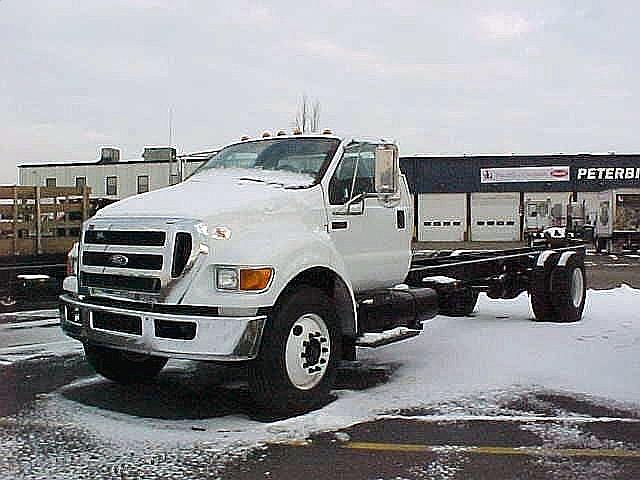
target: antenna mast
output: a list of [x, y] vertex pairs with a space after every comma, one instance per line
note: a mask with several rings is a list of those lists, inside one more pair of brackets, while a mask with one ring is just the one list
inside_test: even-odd
[[172, 154], [173, 130], [173, 126], [172, 117], [173, 114], [171, 105], [168, 109], [168, 136], [169, 158], [169, 184], [171, 184], [172, 176], [174, 175], [178, 177], [178, 181], [181, 181], [180, 176], [178, 170], [180, 169], [174, 169], [174, 160], [175, 160], [177, 164], [177, 158], [173, 159], [175, 158]]

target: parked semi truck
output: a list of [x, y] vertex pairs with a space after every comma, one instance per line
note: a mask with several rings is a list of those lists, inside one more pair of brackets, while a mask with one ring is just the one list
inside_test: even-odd
[[598, 195], [599, 209], [598, 207], [595, 235], [595, 243], [597, 251], [605, 251], [609, 253], [617, 253], [625, 250], [636, 251], [640, 248], [640, 189], [614, 189], [601, 192]]
[[62, 328], [68, 335], [83, 342], [87, 358], [97, 372], [119, 383], [147, 382], [159, 373], [169, 358], [248, 363], [250, 391], [258, 407], [282, 414], [301, 411], [327, 401], [339, 362], [355, 361], [357, 347], [374, 348], [421, 334], [424, 322], [439, 313], [446, 315], [470, 315], [481, 291], [493, 298], [513, 298], [528, 290], [537, 321], [572, 322], [581, 319], [585, 302], [584, 248], [578, 244], [452, 255], [412, 256], [413, 208], [407, 182], [399, 167], [397, 145], [384, 139], [341, 138], [327, 132], [321, 135], [281, 135], [241, 141], [227, 146], [181, 184], [132, 197], [104, 208], [84, 224], [80, 243], [69, 258], [71, 275], [65, 279], [61, 305]]
[[565, 202], [552, 204], [550, 197], [546, 201], [530, 200], [525, 203], [525, 221], [524, 236], [530, 246], [534, 246], [540, 243], [553, 245], [564, 242], [566, 238], [582, 239], [584, 241], [593, 241], [593, 226], [587, 224], [585, 214], [585, 207], [584, 203], [573, 202], [569, 201], [569, 193]]

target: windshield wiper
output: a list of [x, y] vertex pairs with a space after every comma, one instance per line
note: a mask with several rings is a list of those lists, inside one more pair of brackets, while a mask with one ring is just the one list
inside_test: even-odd
[[277, 182], [277, 181], [261, 179], [248, 177], [242, 177], [238, 180], [257, 182], [258, 183], [265, 183], [269, 185], [276, 185], [283, 186], [284, 188], [285, 184], [282, 182]]

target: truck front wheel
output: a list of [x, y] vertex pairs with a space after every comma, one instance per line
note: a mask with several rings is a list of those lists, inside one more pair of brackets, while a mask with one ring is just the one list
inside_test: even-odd
[[123, 384], [145, 383], [155, 378], [166, 364], [168, 360], [167, 358], [157, 357], [141, 354], [126, 352], [106, 347], [85, 344], [84, 347], [86, 357], [89, 363], [97, 373], [115, 382]]
[[341, 336], [338, 329], [336, 311], [333, 301], [320, 289], [308, 286], [301, 286], [290, 293], [276, 306], [265, 327], [258, 357], [252, 364], [249, 370], [249, 385], [255, 403], [261, 410], [284, 415], [301, 412], [328, 402], [331, 387], [335, 378], [337, 361], [340, 357], [341, 345]]

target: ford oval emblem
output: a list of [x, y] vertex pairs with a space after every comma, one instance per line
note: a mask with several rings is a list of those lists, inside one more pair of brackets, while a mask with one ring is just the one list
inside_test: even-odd
[[110, 256], [108, 260], [110, 264], [111, 264], [118, 267], [123, 267], [127, 265], [129, 261], [128, 257], [124, 255], [120, 254], [115, 254]]

